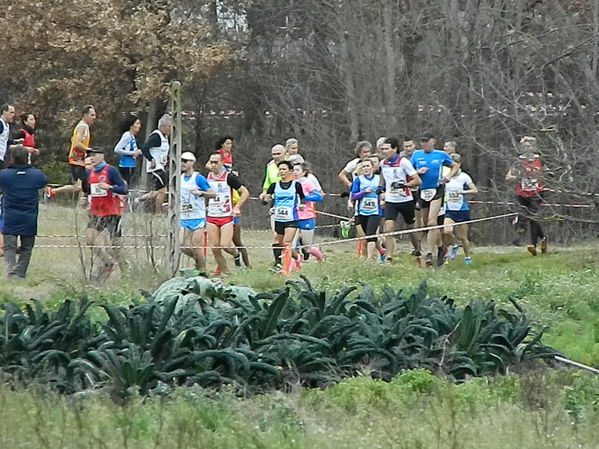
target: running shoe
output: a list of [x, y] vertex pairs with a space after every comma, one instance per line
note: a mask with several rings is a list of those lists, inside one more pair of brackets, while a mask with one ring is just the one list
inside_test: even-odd
[[438, 249], [437, 266], [439, 266], [439, 267], [443, 265], [447, 256], [448, 250], [447, 246], [443, 245]]
[[321, 262], [325, 260], [325, 257], [321, 250], [319, 248], [312, 246], [309, 250], [309, 254], [310, 254], [315, 257], [317, 261]]
[[537, 256], [537, 250], [535, 246], [533, 245], [528, 245], [527, 248], [528, 251], [531, 255], [536, 256]]
[[429, 253], [426, 255], [425, 262], [426, 267], [432, 267], [433, 265], [433, 254], [431, 253]]
[[99, 281], [103, 281], [107, 280], [110, 275], [113, 271], [115, 267], [115, 263], [106, 263], [103, 268], [98, 275], [97, 280]]
[[278, 263], [277, 263], [270, 268], [270, 271], [274, 273], [281, 273], [282, 269], [282, 265]]
[[413, 249], [411, 253], [411, 255], [417, 257], [421, 257], [421, 251], [416, 249]]
[[241, 268], [242, 268], [242, 258], [240, 253], [238, 253], [234, 258], [234, 262], [236, 267]]
[[543, 238], [541, 241], [540, 247], [542, 255], [543, 253], [544, 255], [547, 251], [548, 250], [547, 237], [543, 237]]
[[466, 257], [464, 258], [464, 262], [467, 266], [468, 265], [472, 264], [472, 258], [470, 257]]
[[449, 254], [449, 260], [455, 260], [457, 256], [457, 254], [459, 250], [459, 246], [460, 245], [456, 244], [451, 247], [451, 250]]
[[390, 257], [388, 257], [384, 259], [383, 263], [386, 264], [391, 265], [393, 263], [393, 259]]
[[342, 238], [346, 239], [349, 238], [349, 234], [351, 226], [348, 221], [341, 221], [340, 224], [341, 234]]
[[384, 253], [383, 254], [379, 254], [379, 256], [377, 258], [377, 262], [380, 263], [384, 263], [386, 259], [386, 257]]

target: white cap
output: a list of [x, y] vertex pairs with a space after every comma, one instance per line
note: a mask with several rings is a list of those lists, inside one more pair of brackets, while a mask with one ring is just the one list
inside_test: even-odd
[[194, 154], [190, 152], [185, 152], [181, 154], [181, 159], [183, 160], [196, 162], [196, 158]]

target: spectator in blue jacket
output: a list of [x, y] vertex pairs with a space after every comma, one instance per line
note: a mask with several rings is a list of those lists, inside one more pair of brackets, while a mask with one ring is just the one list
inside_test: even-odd
[[[39, 192], [48, 182], [46, 175], [39, 170], [28, 165], [28, 151], [20, 144], [11, 149], [11, 157], [12, 163], [9, 168], [0, 171], [0, 189], [3, 193], [2, 202], [4, 217], [4, 255], [6, 266], [6, 276], [10, 279], [18, 279], [25, 278], [31, 257], [37, 231]], [[20, 238], [20, 253], [17, 261], [17, 242]]]

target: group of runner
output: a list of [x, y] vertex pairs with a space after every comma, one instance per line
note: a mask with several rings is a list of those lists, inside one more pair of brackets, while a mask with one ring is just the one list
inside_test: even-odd
[[[378, 233], [394, 233], [400, 215], [407, 229], [434, 227], [426, 232], [409, 232], [414, 255], [421, 266], [443, 265], [447, 258], [455, 259], [460, 246], [464, 251], [466, 264], [472, 263], [467, 231], [470, 214], [467, 196], [478, 192], [471, 177], [461, 169], [462, 161], [454, 141], [446, 141], [443, 150], [436, 150], [437, 140], [432, 133], [426, 132], [418, 140], [419, 150], [414, 139], [379, 138], [374, 149], [369, 141], [361, 141], [355, 146], [356, 157], [347, 163], [337, 177], [349, 191], [348, 206], [353, 210], [353, 219], [359, 236], [366, 237], [365, 258], [392, 264], [395, 259], [395, 234], [378, 238]], [[121, 214], [136, 170], [138, 158], [143, 157], [149, 180], [148, 190], [135, 198], [135, 204], [150, 200], [159, 211], [167, 199], [169, 142], [172, 118], [165, 114], [140, 149], [136, 142], [142, 123], [136, 115], [126, 116], [121, 137], [113, 149], [119, 157], [118, 169], [106, 163], [103, 150], [92, 146], [90, 127], [96, 119], [96, 109], [88, 104], [81, 110], [81, 119], [73, 130], [68, 158], [73, 184], [56, 188], [46, 187], [45, 194], [50, 198], [60, 194], [80, 192], [83, 204], [89, 206], [90, 216], [86, 241], [94, 248], [102, 246], [99, 237], [108, 234], [107, 248], [95, 249], [100, 261], [98, 277], [105, 277], [122, 262], [118, 248], [121, 236]], [[185, 151], [181, 157], [181, 227], [183, 234], [183, 253], [193, 258], [198, 272], [207, 273], [203, 251], [205, 230], [217, 266], [214, 274], [229, 274], [229, 267], [224, 253], [232, 256], [236, 266], [250, 266], [249, 255], [241, 240], [241, 209], [251, 194], [239, 177], [233, 163], [233, 137], [220, 138], [205, 167], [207, 176], [196, 171], [196, 155]], [[317, 211], [316, 204], [323, 202], [325, 194], [309, 163], [300, 155], [298, 139], [290, 138], [285, 145], [277, 144], [272, 147], [259, 199], [269, 204], [273, 242], [274, 271], [299, 269], [304, 261], [312, 256], [320, 262], [325, 257], [314, 241]], [[547, 240], [535, 216], [541, 201], [543, 167], [536, 150], [536, 139], [528, 136], [521, 141], [522, 152], [519, 161], [507, 174], [506, 181], [519, 181], [516, 190], [519, 203], [524, 211], [516, 220], [519, 236], [530, 222], [531, 240], [528, 251], [535, 256], [540, 242], [540, 252], [547, 252]], [[31, 114], [23, 116], [28, 125], [21, 134], [32, 146], [31, 154], [39, 153], [31, 139], [36, 118]], [[454, 226], [460, 238], [456, 243]]]

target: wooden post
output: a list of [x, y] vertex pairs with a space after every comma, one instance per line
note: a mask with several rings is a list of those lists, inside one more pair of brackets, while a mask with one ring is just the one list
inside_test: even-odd
[[173, 81], [170, 86], [170, 90], [169, 111], [173, 120], [170, 144], [168, 174], [169, 179], [168, 188], [168, 200], [169, 210], [168, 214], [169, 222], [168, 236], [169, 252], [168, 254], [169, 266], [174, 277], [178, 273], [181, 252], [180, 231], [180, 218], [181, 200], [180, 196], [181, 166], [182, 129], [181, 110], [181, 83], [178, 81]]

